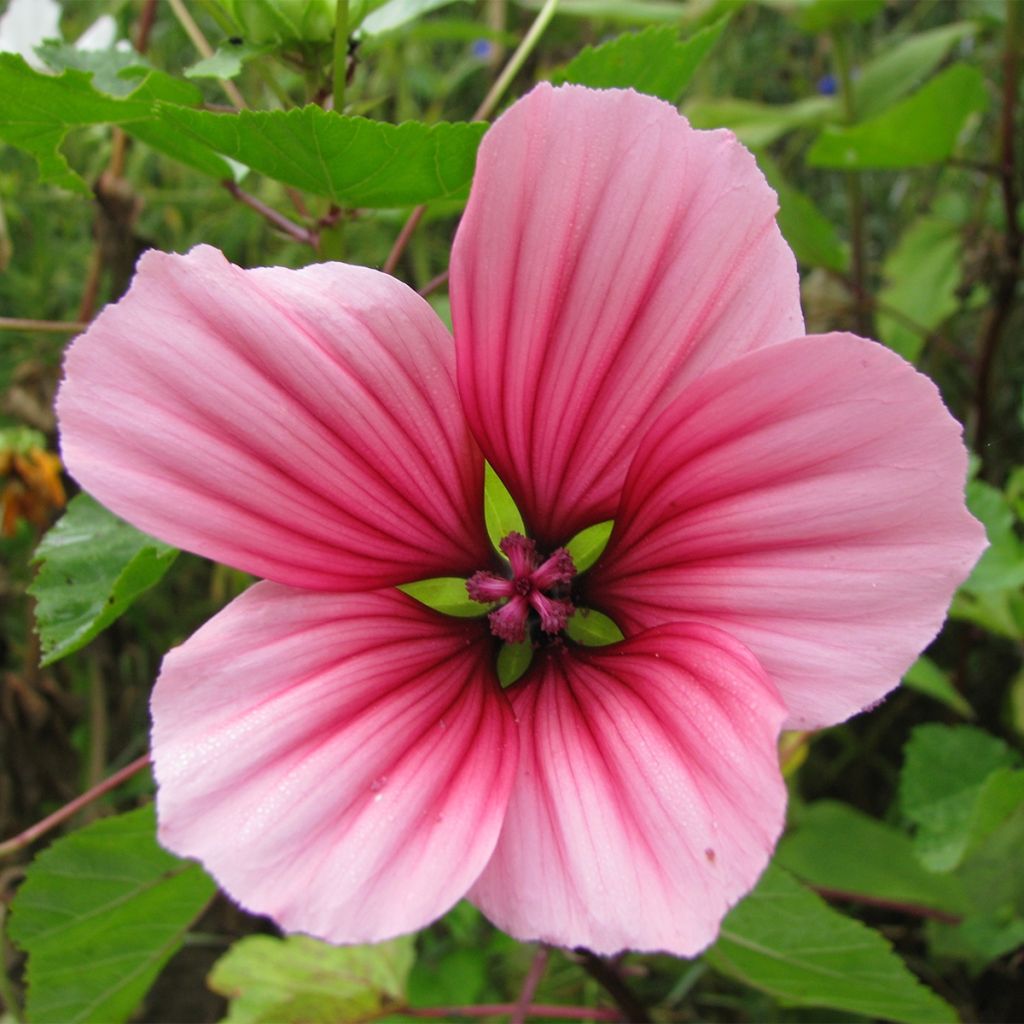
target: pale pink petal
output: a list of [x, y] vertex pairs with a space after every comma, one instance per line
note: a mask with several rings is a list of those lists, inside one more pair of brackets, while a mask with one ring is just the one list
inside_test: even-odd
[[528, 681], [508, 691], [520, 725], [520, 765], [505, 822], [493, 857], [469, 896], [500, 927], [519, 939], [585, 946], [602, 954], [627, 948], [693, 955], [711, 942], [728, 907], [750, 889], [765, 866], [784, 821], [785, 792], [775, 752], [779, 726], [785, 712], [778, 695], [750, 653], [721, 632], [701, 626], [669, 624], [611, 647], [538, 653]]
[[530, 533], [547, 552], [582, 528], [611, 517], [643, 427], [681, 383], [744, 352], [803, 334], [796, 265], [775, 224], [776, 199], [749, 154], [728, 131], [696, 132], [669, 104], [628, 91], [599, 91], [540, 85], [496, 122], [481, 144], [471, 196], [455, 242], [451, 264], [451, 298], [458, 354], [459, 387], [471, 426], [496, 471], [520, 503]]
[[958, 428], [931, 381], [884, 347], [846, 334], [799, 339], [743, 358], [693, 384], [645, 437], [629, 475], [610, 546], [588, 580], [588, 599], [613, 616], [625, 632], [683, 618], [717, 626], [747, 645], [764, 667], [787, 703], [790, 727], [809, 728], [836, 723], [882, 699], [939, 629], [951, 596], [985, 546], [984, 530], [966, 511], [963, 495], [967, 458]]
[[395, 591], [339, 596], [297, 591], [268, 582], [256, 585], [166, 658], [153, 695], [153, 741], [160, 840], [177, 854], [199, 858], [230, 895], [249, 910], [272, 916], [282, 927], [338, 942], [370, 942], [419, 928], [443, 913], [466, 892], [492, 853], [515, 773], [517, 739], [512, 712], [493, 676], [491, 639], [478, 622], [445, 618]]
[[58, 406], [64, 459], [79, 483], [118, 514], [150, 534], [207, 556], [293, 586], [358, 590], [475, 570], [490, 559], [482, 521], [482, 461], [457, 404], [452, 341], [428, 305], [403, 284], [375, 271], [341, 264], [243, 271], [206, 245], [184, 256], [147, 252], [128, 296], [103, 312], [69, 350]]

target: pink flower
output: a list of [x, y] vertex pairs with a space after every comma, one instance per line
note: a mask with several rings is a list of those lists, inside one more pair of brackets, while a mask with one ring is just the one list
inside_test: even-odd
[[[118, 514], [166, 541], [265, 577], [165, 659], [152, 701], [160, 838], [172, 851], [199, 858], [236, 900], [290, 928], [341, 942], [374, 941], [427, 924], [465, 894], [511, 935], [610, 952], [626, 947], [693, 954], [712, 941], [724, 912], [756, 883], [783, 825], [785, 793], [775, 750], [779, 728], [829, 726], [880, 700], [939, 629], [948, 600], [983, 548], [983, 532], [963, 507], [966, 452], [933, 384], [886, 348], [845, 334], [803, 338], [795, 263], [775, 224], [775, 196], [730, 132], [694, 132], [671, 106], [633, 93], [541, 86], [507, 112], [487, 134], [450, 265], [455, 344], [428, 305], [403, 284], [372, 270], [338, 264], [242, 271], [205, 245], [184, 256], [147, 253], [128, 296], [104, 312], [70, 350], [59, 405], [65, 460], [80, 483]], [[485, 457], [518, 500], [530, 536], [505, 538], [505, 569], [487, 542], [481, 506]], [[441, 575], [465, 577], [491, 618], [447, 618], [393, 588]], [[574, 608], [599, 609], [620, 624], [626, 639], [605, 648], [581, 648], [558, 632]], [[614, 536], [598, 565], [581, 575], [561, 548], [581, 529], [614, 517]], [[494, 672], [500, 639], [524, 635], [538, 645], [528, 673], [503, 691]]]

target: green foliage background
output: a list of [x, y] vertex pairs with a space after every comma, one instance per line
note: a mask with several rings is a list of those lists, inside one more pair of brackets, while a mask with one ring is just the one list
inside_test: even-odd
[[[882, 340], [934, 378], [976, 453], [967, 501], [989, 531], [990, 548], [955, 599], [947, 628], [884, 705], [836, 729], [784, 737], [780, 753], [791, 791], [789, 827], [761, 884], [725, 921], [719, 942], [694, 962], [641, 954], [605, 963], [581, 951], [538, 951], [510, 940], [464, 903], [421, 935], [370, 948], [340, 949], [278, 932], [230, 904], [196, 866], [177, 861], [155, 844], [148, 776], [139, 771], [42, 838], [17, 836], [146, 751], [148, 693], [163, 654], [250, 583], [246, 576], [159, 545], [79, 495], [52, 532], [21, 518], [0, 540], [0, 837], [0, 951], [0, 1021], [403, 1021], [473, 1005], [478, 1019], [507, 1019], [531, 971], [543, 973], [532, 1002], [577, 1007], [582, 1020], [648, 1015], [659, 1021], [999, 1021], [1024, 1019], [1019, 977], [1024, 939], [1024, 534], [1024, 317], [1020, 303], [1024, 33], [1021, 0], [561, 0], [496, 109], [543, 79], [635, 88], [678, 104], [697, 127], [729, 127], [753, 150], [780, 199], [780, 226], [798, 257], [809, 331], [848, 329]], [[415, 204], [427, 206], [394, 271], [447, 314], [443, 272], [484, 126], [473, 117], [546, 0], [350, 0], [344, 41], [336, 49], [334, 0], [98, 0], [65, 4], [61, 39], [40, 48], [44, 71], [0, 53], [0, 487], [20, 486], [11, 454], [56, 443], [51, 403], [68, 330], [38, 322], [84, 323], [124, 291], [137, 257], [147, 246], [179, 251], [209, 241], [239, 265], [300, 265], [331, 257], [381, 267]], [[143, 51], [83, 51], [68, 43], [104, 13]], [[340, 67], [347, 70], [343, 115], [331, 110]], [[196, 31], [217, 51], [198, 52]]]

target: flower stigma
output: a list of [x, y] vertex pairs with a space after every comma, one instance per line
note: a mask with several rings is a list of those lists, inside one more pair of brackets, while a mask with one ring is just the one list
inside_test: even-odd
[[556, 549], [547, 559], [541, 560], [534, 541], [517, 532], [511, 532], [501, 540], [499, 547], [508, 560], [509, 577], [488, 571], [478, 571], [466, 581], [466, 590], [472, 600], [488, 604], [500, 601], [505, 602], [488, 615], [491, 633], [510, 644], [520, 644], [526, 640], [529, 626], [551, 636], [561, 633], [575, 609], [570, 599], [570, 585], [577, 572], [571, 555], [564, 547]]

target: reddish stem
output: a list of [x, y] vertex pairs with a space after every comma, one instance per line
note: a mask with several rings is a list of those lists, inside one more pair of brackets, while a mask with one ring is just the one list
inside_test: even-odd
[[43, 835], [72, 817], [79, 811], [123, 783], [146, 767], [151, 761], [148, 753], [140, 757], [23, 832], [0, 844], [0, 856], [16, 853], [29, 845]]
[[[402, 1010], [403, 1014], [416, 1017], [437, 1019], [481, 1017], [511, 1015], [517, 1011], [518, 1004], [512, 1003], [484, 1004], [464, 1006], [416, 1007], [408, 1007]], [[618, 1021], [623, 1019], [618, 1011], [611, 1009], [543, 1004], [530, 1004], [526, 1009], [526, 1016], [570, 1020]]]

